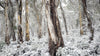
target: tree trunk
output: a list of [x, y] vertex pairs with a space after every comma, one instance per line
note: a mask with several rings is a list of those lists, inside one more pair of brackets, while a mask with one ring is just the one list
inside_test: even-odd
[[18, 37], [19, 41], [23, 42], [22, 29], [21, 25], [22, 23], [22, 0], [18, 0], [18, 18], [19, 22], [18, 29]]
[[28, 14], [28, 0], [26, 0], [25, 4], [26, 2], [26, 41], [29, 41], [30, 40], [29, 35], [29, 26], [28, 19], [29, 21]]
[[[56, 5], [55, 5], [55, 0], [50, 0], [50, 8], [49, 7], [48, 5], [49, 5], [49, 2], [47, 2], [47, 4], [46, 4], [46, 15], [47, 15], [47, 22], [48, 22], [48, 32], [49, 32], [49, 36], [51, 37], [49, 38], [49, 51], [51, 56], [56, 56], [56, 52], [57, 52], [57, 50], [59, 47], [63, 47], [64, 46], [64, 42], [63, 41], [61, 33], [60, 24], [59, 23], [58, 17], [56, 16]], [[49, 10], [50, 9], [50, 10]]]
[[81, 7], [81, 1], [79, 0], [79, 15], [80, 27], [80, 35], [83, 35], [83, 31], [82, 22], [82, 15], [81, 10], [82, 12]]
[[64, 45], [61, 33], [60, 24], [57, 16], [55, 15], [57, 15], [56, 12], [56, 6], [55, 8], [56, 4], [55, 6], [55, 0], [50, 0], [50, 16], [53, 23], [56, 35], [57, 35], [58, 41], [61, 40], [60, 42], [61, 42], [60, 46], [64, 46]]
[[8, 22], [9, 24], [8, 17], [8, 12], [7, 14], [8, 6], [8, 0], [5, 0], [5, 12], [4, 10], [5, 14], [6, 26], [5, 36], [5, 40], [6, 44], [10, 45], [8, 44], [10, 44], [10, 39], [8, 29]]
[[14, 28], [14, 24], [13, 21], [15, 20], [13, 20], [15, 12], [14, 11], [13, 5], [11, 1], [12, 0], [9, 0], [9, 7], [8, 12], [8, 16], [10, 23], [10, 30], [11, 32], [10, 37], [14, 38], [13, 39], [14, 42], [16, 40]]

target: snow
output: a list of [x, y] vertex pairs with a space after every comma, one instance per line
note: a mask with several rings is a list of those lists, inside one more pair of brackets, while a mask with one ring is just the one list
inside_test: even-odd
[[[60, 21], [60, 25], [63, 38], [65, 46], [63, 48], [61, 47], [58, 48], [57, 52], [57, 56], [85, 56], [100, 56], [100, 15], [99, 17], [100, 13], [100, 10], [97, 8], [100, 8], [100, 3], [99, 5], [97, 0], [93, 1], [95, 0], [86, 0], [88, 1], [87, 5], [88, 3], [88, 11], [93, 19], [93, 23], [94, 31], [94, 40], [90, 43], [89, 44], [89, 39], [90, 33], [86, 32], [88, 33], [85, 35], [80, 35], [80, 28], [78, 19], [79, 20], [78, 0], [69, 0], [71, 1], [67, 0], [63, 0], [62, 2], [62, 6], [64, 10], [66, 17], [67, 24], [68, 30], [68, 35], [66, 35], [65, 29], [63, 21], [63, 17], [62, 17], [60, 8], [57, 9], [58, 17]], [[5, 26], [4, 25], [4, 20], [1, 19], [5, 17], [0, 14], [0, 56], [50, 56], [49, 53], [48, 43], [49, 39], [47, 27], [47, 26], [46, 22], [47, 24], [45, 13], [45, 8], [42, 10], [43, 14], [43, 18], [42, 22], [43, 20], [42, 26], [43, 24], [42, 31], [45, 31], [43, 32], [42, 33], [42, 38], [39, 39], [37, 33], [38, 24], [34, 15], [34, 11], [30, 6], [29, 9], [30, 7], [29, 12], [29, 22], [30, 26], [29, 24], [30, 32], [30, 41], [24, 41], [23, 43], [19, 44], [18, 45], [18, 41], [13, 42], [12, 39], [10, 44], [9, 46], [5, 44], [4, 39], [4, 31], [5, 27], [2, 31], [1, 29], [3, 28], [1, 25]], [[24, 20], [25, 16], [25, 5], [23, 4], [24, 8], [23, 6], [23, 16], [22, 14], [23, 20], [23, 27], [22, 25], [23, 30], [23, 34], [25, 35], [25, 18]], [[25, 3], [25, 0], [23, 0], [23, 3]], [[17, 18], [17, 12], [15, 18]], [[16, 35], [17, 38], [17, 33]], [[22, 37], [25, 38], [24, 36]], [[78, 22], [78, 26], [77, 24]], [[17, 32], [17, 30], [15, 31]], [[3, 30], [3, 34], [2, 32]]]

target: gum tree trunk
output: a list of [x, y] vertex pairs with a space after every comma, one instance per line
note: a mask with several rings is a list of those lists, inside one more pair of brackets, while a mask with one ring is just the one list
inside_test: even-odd
[[29, 26], [28, 19], [29, 21], [28, 14], [28, 0], [26, 0], [25, 5], [26, 3], [26, 41], [29, 41], [30, 40], [29, 35]]
[[79, 0], [79, 15], [80, 27], [80, 35], [83, 35], [84, 31], [83, 33], [82, 21], [82, 14], [81, 10], [82, 12], [81, 7], [81, 0]]
[[[48, 24], [48, 28], [49, 36], [50, 37], [49, 40], [49, 52], [51, 56], [56, 56], [57, 49], [60, 47], [63, 47], [64, 45], [63, 39], [62, 38], [60, 26], [58, 18], [56, 15], [56, 11], [55, 0], [50, 0], [50, 3], [47, 1], [46, 8], [46, 15]], [[50, 8], [49, 6], [50, 5]]]
[[10, 37], [14, 38], [13, 39], [14, 42], [16, 40], [14, 28], [14, 22], [13, 24], [14, 18], [14, 14], [15, 14], [12, 2], [10, 1], [12, 0], [9, 0], [9, 7], [8, 12], [8, 16], [10, 23], [9, 21], [10, 25], [10, 32], [11, 30]]
[[82, 0], [79, 0], [79, 15], [80, 27], [80, 35], [85, 35], [87, 30], [87, 21], [86, 16], [84, 10], [84, 6]]
[[55, 32], [57, 36], [59, 42], [60, 40], [60, 43], [61, 41], [60, 46], [64, 46], [64, 45], [61, 33], [60, 24], [56, 13], [56, 9], [55, 0], [50, 0], [50, 16], [54, 26]]
[[10, 44], [10, 39], [8, 29], [8, 23], [9, 25], [8, 16], [8, 11], [7, 13], [8, 9], [8, 0], [5, 0], [5, 12], [4, 10], [5, 14], [6, 26], [5, 36], [5, 40], [6, 44], [10, 45], [8, 44]]
[[18, 25], [19, 23], [18, 28], [18, 38], [20, 42], [23, 42], [22, 29], [21, 24], [22, 26], [22, 0], [18, 0], [18, 19], [19, 21]]

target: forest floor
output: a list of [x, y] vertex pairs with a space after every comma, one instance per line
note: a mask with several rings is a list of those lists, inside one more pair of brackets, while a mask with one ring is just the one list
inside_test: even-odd
[[[89, 36], [87, 35], [82, 35], [81, 37], [78, 31], [80, 30], [76, 29], [72, 29], [74, 30], [69, 31], [69, 35], [67, 35], [64, 33], [63, 32], [63, 37], [65, 46], [62, 48], [61, 47], [58, 49], [57, 56], [59, 56], [61, 54], [63, 56], [100, 56], [100, 34], [99, 36], [100, 31], [99, 31], [100, 29], [95, 30], [94, 36], [94, 40], [90, 43], [89, 42]], [[41, 39], [37, 39], [39, 38], [35, 35], [36, 36], [30, 37], [32, 38], [31, 40], [27, 42], [25, 41], [21, 44], [16, 43], [18, 42], [10, 42], [12, 43], [8, 46], [4, 44], [0, 51], [0, 56], [49, 56], [48, 49], [48, 36], [46, 35], [47, 36], [42, 36], [42, 37]]]

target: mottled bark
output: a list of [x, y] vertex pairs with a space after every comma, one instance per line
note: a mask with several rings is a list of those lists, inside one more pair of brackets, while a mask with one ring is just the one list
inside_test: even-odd
[[61, 41], [60, 46], [64, 46], [64, 45], [61, 33], [60, 25], [56, 12], [56, 6], [55, 8], [56, 4], [55, 6], [55, 0], [50, 0], [50, 16], [53, 23], [56, 35], [57, 35], [58, 41], [61, 40], [60, 43]]
[[10, 45], [8, 44], [10, 44], [10, 39], [8, 29], [8, 22], [9, 24], [8, 17], [8, 11], [7, 13], [8, 9], [8, 0], [5, 0], [5, 11], [4, 9], [5, 14], [5, 18], [6, 22], [5, 20], [6, 24], [6, 28], [5, 35], [5, 40], [6, 44]]
[[19, 41], [23, 42], [23, 40], [22, 29], [21, 24], [22, 26], [22, 0], [18, 0], [18, 18], [19, 22], [18, 29], [18, 37]]
[[18, 15], [19, 17], [18, 16], [19, 22], [19, 24], [22, 24], [22, 0], [19, 0], [18, 9]]
[[29, 35], [29, 26], [28, 19], [29, 21], [28, 14], [28, 0], [26, 0], [25, 5], [26, 3], [26, 41], [29, 41], [30, 40]]
[[9, 7], [8, 12], [8, 16], [10, 23], [9, 21], [10, 25], [10, 30], [11, 34], [10, 32], [10, 37], [14, 38], [13, 39], [14, 42], [16, 40], [14, 28], [14, 22], [13, 24], [14, 18], [14, 14], [15, 14], [12, 2], [10, 1], [12, 0], [9, 0]]
[[[64, 45], [63, 39], [62, 38], [60, 26], [58, 18], [56, 13], [56, 9], [55, 0], [50, 0], [50, 3], [48, 1], [46, 5], [46, 10], [47, 18], [48, 26], [49, 38], [50, 36], [49, 41], [49, 52], [51, 56], [56, 56], [57, 49], [60, 47], [63, 47]], [[50, 4], [50, 8], [49, 8], [48, 7], [49, 3]], [[50, 13], [49, 14], [49, 9], [50, 9]]]
[[49, 38], [50, 36], [49, 41], [49, 51], [51, 56], [56, 56], [56, 55], [57, 45], [56, 47], [57, 43], [57, 38], [54, 28], [52, 21], [50, 18], [50, 12], [49, 14], [50, 10], [49, 12], [49, 7], [50, 6], [46, 5], [46, 15], [48, 28]]
[[18, 37], [19, 41], [23, 42], [22, 33], [22, 29], [20, 25], [19, 24], [18, 29], [19, 33], [18, 31]]

